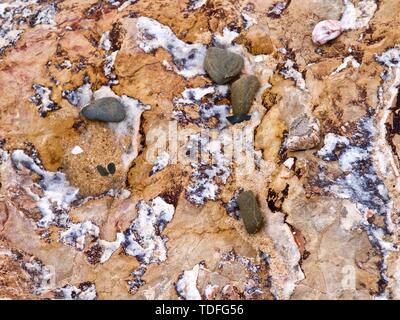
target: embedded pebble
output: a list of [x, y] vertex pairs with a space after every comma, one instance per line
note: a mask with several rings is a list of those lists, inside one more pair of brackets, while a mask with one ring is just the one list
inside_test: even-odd
[[107, 169], [110, 174], [114, 174], [116, 172], [116, 168], [115, 164], [111, 162], [111, 164], [110, 162], [107, 166]]
[[294, 160], [296, 159], [293, 158], [290, 158], [286, 159], [283, 163], [283, 165], [289, 169], [291, 169], [292, 168], [294, 164]]
[[96, 168], [100, 175], [103, 176], [107, 176], [109, 174], [107, 170], [107, 169], [100, 165], [97, 165]]
[[261, 214], [257, 200], [255, 196], [252, 191], [242, 191], [238, 197], [237, 201], [240, 209], [240, 213], [243, 220], [246, 231], [250, 234], [254, 234], [259, 231], [263, 224], [263, 218]]
[[318, 22], [314, 29], [312, 33], [312, 39], [314, 43], [318, 45], [322, 45], [333, 39], [337, 38], [343, 31], [343, 29], [342, 25], [340, 21], [334, 20], [325, 20]]
[[73, 155], [77, 155], [83, 152], [82, 148], [80, 146], [76, 145], [71, 151], [71, 152]]
[[244, 121], [245, 120], [249, 120], [250, 116], [247, 115], [257, 92], [260, 87], [260, 83], [257, 77], [253, 75], [244, 75], [232, 84], [231, 91], [231, 101], [233, 109], [233, 116], [227, 118], [232, 124]]
[[117, 99], [112, 97], [107, 97], [96, 100], [82, 109], [81, 114], [86, 118], [90, 120], [94, 120], [106, 122], [120, 122], [124, 120], [126, 116], [126, 112], [124, 107], [121, 102]]
[[218, 84], [225, 84], [229, 82], [239, 75], [243, 67], [244, 63], [243, 58], [239, 55], [235, 53], [231, 52], [227, 50], [214, 47], [210, 47], [207, 51], [204, 62], [204, 68], [205, 70], [212, 80]]

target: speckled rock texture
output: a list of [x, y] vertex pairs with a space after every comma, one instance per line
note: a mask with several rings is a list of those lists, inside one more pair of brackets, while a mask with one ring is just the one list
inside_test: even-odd
[[[317, 0], [313, 1], [237, 0], [101, 0], [27, 1], [7, 0], [0, 2], [0, 298], [19, 299], [400, 299], [399, 209], [400, 205], [400, 127], [398, 90], [400, 82], [400, 4], [398, 0]], [[232, 114], [229, 84], [219, 85], [211, 81], [203, 67], [207, 47], [218, 47], [240, 55], [244, 62], [241, 74], [256, 75], [261, 85], [250, 108], [250, 120], [230, 125], [226, 118]], [[83, 108], [94, 101], [109, 97], [117, 99], [127, 111], [123, 121], [114, 123], [87, 120], [79, 114]], [[257, 233], [248, 235], [243, 224], [237, 200], [243, 190], [254, 192], [264, 222]], [[313, 44], [312, 35], [315, 25], [322, 20], [338, 20], [343, 33], [323, 45]], [[109, 171], [100, 175], [98, 165]]]

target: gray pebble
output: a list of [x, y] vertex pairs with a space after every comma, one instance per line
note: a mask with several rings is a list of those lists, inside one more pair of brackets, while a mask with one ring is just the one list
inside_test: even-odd
[[245, 116], [249, 111], [254, 99], [256, 94], [260, 87], [260, 83], [257, 77], [253, 75], [243, 75], [236, 81], [232, 84], [231, 89], [231, 100], [233, 111], [233, 116], [226, 118], [233, 124], [238, 123], [250, 119], [250, 116]]
[[96, 100], [83, 108], [80, 113], [86, 118], [90, 120], [94, 120], [106, 122], [120, 122], [124, 120], [126, 116], [125, 108], [118, 99], [111, 97], [107, 97]]
[[250, 234], [254, 234], [258, 232], [264, 224], [263, 217], [260, 211], [258, 203], [256, 198], [252, 191], [242, 191], [238, 197], [237, 202], [239, 206], [241, 216], [243, 220], [246, 231]]
[[207, 51], [204, 63], [204, 68], [205, 70], [212, 80], [218, 84], [225, 84], [229, 82], [239, 75], [242, 69], [244, 64], [243, 59], [240, 55], [234, 53], [227, 50], [214, 47], [210, 47]]

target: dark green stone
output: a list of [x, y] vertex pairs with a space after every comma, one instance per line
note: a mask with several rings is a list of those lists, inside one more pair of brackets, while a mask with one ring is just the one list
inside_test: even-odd
[[107, 169], [100, 165], [97, 165], [96, 168], [100, 175], [103, 176], [107, 176], [109, 174], [107, 170]]
[[94, 120], [106, 122], [120, 122], [124, 120], [126, 116], [125, 108], [118, 99], [111, 97], [102, 98], [97, 100], [86, 106], [81, 110], [81, 114], [86, 118], [90, 120]]
[[114, 174], [116, 172], [116, 168], [115, 164], [111, 162], [112, 163], [109, 163], [107, 167], [108, 171], [110, 174]]
[[255, 234], [260, 230], [263, 225], [263, 217], [261, 214], [257, 200], [255, 196], [252, 191], [244, 191], [239, 194], [237, 201], [239, 206], [241, 216], [243, 220], [246, 231], [250, 234]]
[[239, 75], [242, 69], [244, 64], [243, 59], [240, 55], [234, 53], [227, 50], [214, 47], [210, 47], [207, 51], [204, 62], [204, 68], [205, 70], [212, 80], [218, 84], [225, 84], [229, 82]]
[[236, 81], [232, 84], [231, 89], [231, 101], [234, 115], [240, 115], [247, 114], [252, 104], [256, 94], [260, 87], [260, 83], [257, 77], [253, 75], [243, 75]]

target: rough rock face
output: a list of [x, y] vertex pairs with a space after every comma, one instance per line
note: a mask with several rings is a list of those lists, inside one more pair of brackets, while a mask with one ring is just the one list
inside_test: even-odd
[[[3, 0], [0, 7], [0, 298], [57, 299], [400, 299], [399, 217], [400, 195], [399, 163], [400, 129], [398, 87], [400, 83], [400, 3], [396, 0], [318, 0], [314, 1], [234, 0], [133, 0], [121, 1], [103, 0], [25, 1]], [[249, 112], [251, 119], [231, 126], [225, 117], [231, 115], [230, 86], [213, 84], [202, 68], [206, 50], [211, 46], [227, 49], [244, 57], [243, 74], [256, 75], [261, 85]], [[81, 109], [96, 99], [115, 97], [125, 106], [126, 118], [120, 123], [91, 122], [80, 115]], [[257, 233], [249, 236], [244, 227], [236, 199], [242, 190], [252, 190], [257, 197], [264, 223]], [[339, 20], [344, 30], [341, 36], [319, 47], [312, 42], [313, 27], [321, 20]], [[304, 114], [314, 121], [301, 121], [301, 147], [289, 148], [293, 134], [289, 127]], [[101, 175], [96, 166], [107, 168], [113, 163], [116, 171]], [[304, 126], [318, 122], [318, 130]]]

